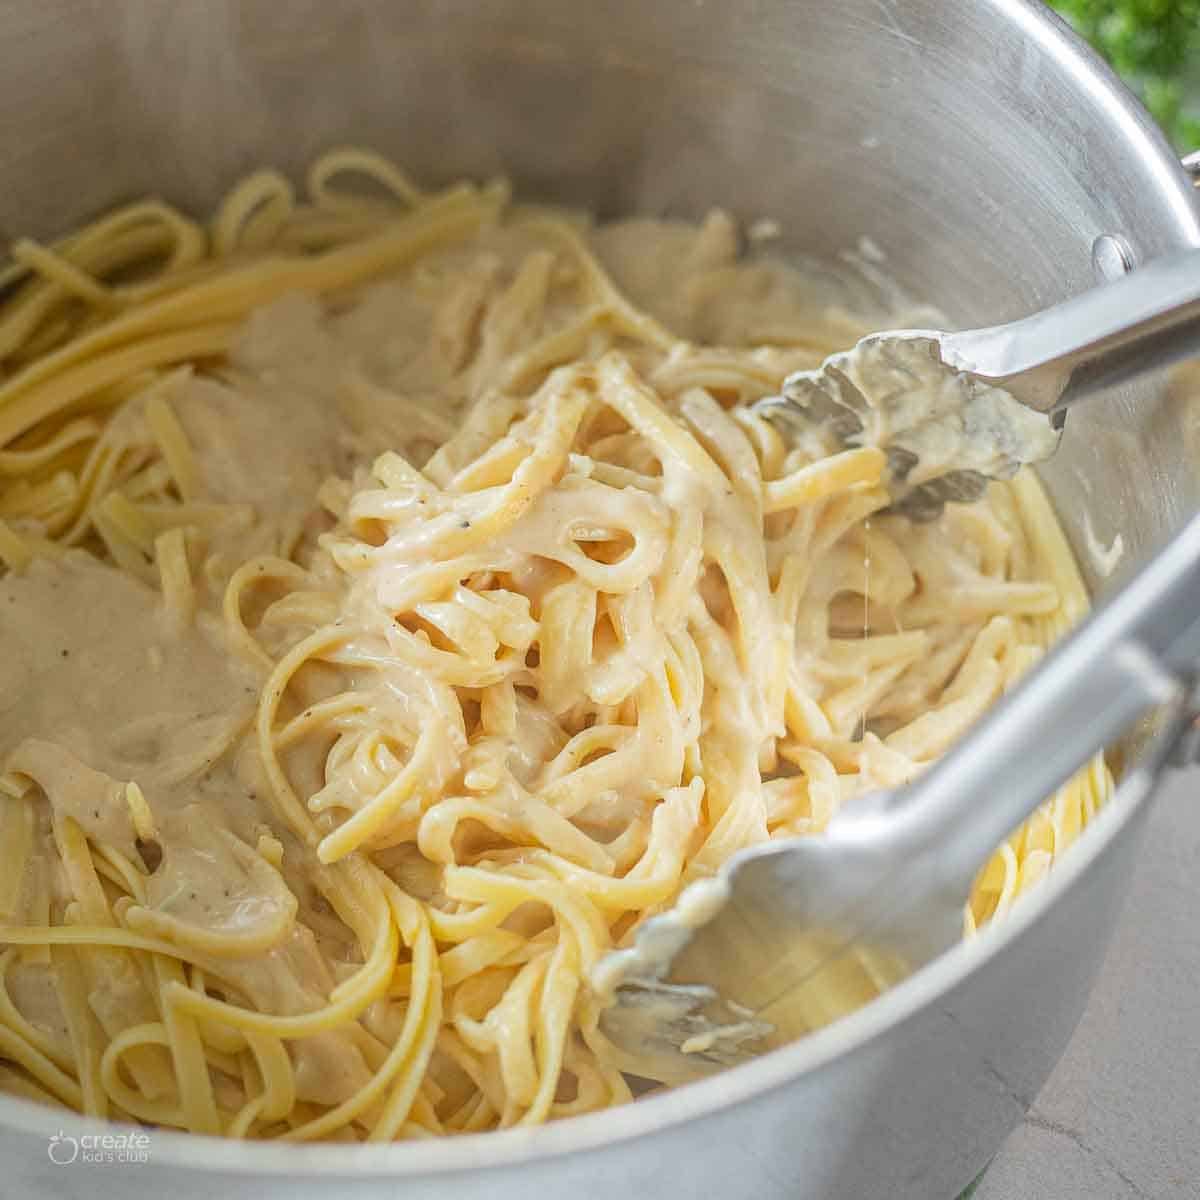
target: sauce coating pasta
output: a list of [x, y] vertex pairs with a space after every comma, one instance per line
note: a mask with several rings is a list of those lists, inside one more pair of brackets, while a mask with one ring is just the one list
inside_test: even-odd
[[[747, 406], [864, 331], [849, 316], [817, 307], [801, 275], [742, 253], [735, 223], [718, 211], [697, 226], [644, 219], [597, 226], [579, 215], [513, 204], [503, 183], [425, 191], [369, 151], [339, 150], [314, 164], [302, 199], [282, 176], [261, 170], [234, 189], [207, 228], [155, 200], [125, 207], [53, 246], [16, 243], [0, 336], [0, 1088], [81, 1112], [233, 1137], [363, 1140], [421, 1137], [543, 1122], [631, 1099], [602, 1035], [588, 973], [600, 957], [738, 849], [773, 837], [816, 836], [848, 796], [908, 780], [943, 752], [1087, 607], [1068, 547], [1033, 476], [1022, 476], [924, 526], [888, 513], [882, 451], [791, 445]], [[1069, 845], [1112, 786], [1098, 758], [1005, 843], [979, 877], [965, 920], [968, 931], [1000, 915]]]

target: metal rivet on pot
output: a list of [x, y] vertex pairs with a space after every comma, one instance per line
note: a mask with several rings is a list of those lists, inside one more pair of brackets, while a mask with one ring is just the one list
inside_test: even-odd
[[1111, 281], [1131, 271], [1136, 264], [1134, 253], [1125, 239], [1119, 235], [1109, 234], [1101, 234], [1092, 243], [1092, 262], [1097, 279], [1101, 282]]

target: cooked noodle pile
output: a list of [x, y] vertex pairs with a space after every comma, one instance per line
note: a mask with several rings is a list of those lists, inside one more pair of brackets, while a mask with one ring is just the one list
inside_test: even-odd
[[[5, 1090], [90, 1113], [236, 1137], [400, 1139], [540, 1122], [626, 1101], [631, 1092], [607, 1052], [587, 978], [597, 959], [738, 849], [773, 837], [818, 835], [848, 796], [908, 780], [946, 749], [1087, 606], [1068, 548], [1032, 476], [923, 526], [888, 514], [879, 449], [794, 448], [746, 406], [860, 332], [848, 318], [817, 309], [800, 275], [741, 250], [733, 222], [716, 212], [698, 227], [651, 220], [596, 226], [573, 214], [512, 205], [501, 183], [424, 192], [373, 154], [339, 150], [314, 164], [304, 200], [270, 170], [249, 177], [205, 228], [156, 200], [122, 209], [55, 245], [15, 244], [0, 332], [0, 1084]], [[1044, 805], [982, 872], [965, 921], [970, 929], [1002, 913], [1069, 844], [1111, 787], [1100, 759]]]

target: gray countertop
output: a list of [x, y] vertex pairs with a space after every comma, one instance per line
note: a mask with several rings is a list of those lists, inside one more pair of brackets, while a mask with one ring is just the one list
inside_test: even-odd
[[981, 1182], [972, 1200], [1185, 1200], [1200, 1198], [1200, 771], [1173, 778], [1156, 802], [1125, 907], [1091, 1000], [1068, 1050], [1019, 1129], [1010, 1137]]

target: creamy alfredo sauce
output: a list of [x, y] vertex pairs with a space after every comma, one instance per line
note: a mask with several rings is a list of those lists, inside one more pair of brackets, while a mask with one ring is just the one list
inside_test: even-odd
[[[163, 391], [192, 448], [199, 471], [192, 502], [226, 506], [228, 517], [207, 536], [195, 623], [182, 626], [166, 617], [149, 569], [145, 581], [76, 550], [0, 578], [0, 767], [39, 786], [51, 803], [38, 806], [37, 845], [50, 848], [60, 819], [72, 817], [87, 836], [144, 862], [150, 872], [144, 906], [127, 923], [148, 933], [169, 933], [173, 922], [245, 939], [245, 955], [211, 963], [214, 986], [262, 1011], [297, 1013], [319, 1008], [335, 985], [327, 961], [353, 966], [357, 951], [344, 924], [311, 920], [325, 905], [314, 884], [323, 868], [272, 812], [250, 728], [264, 673], [229, 648], [218, 612], [229, 573], [254, 554], [274, 551], [319, 564], [318, 536], [332, 523], [316, 498], [325, 479], [351, 476], [382, 451], [397, 447], [420, 463], [456, 429], [467, 394], [455, 382], [470, 344], [481, 341], [477, 373], [498, 370], [509, 350], [509, 330], [479, 325], [486, 304], [536, 249], [528, 233], [498, 229], [469, 246], [429, 255], [409, 278], [376, 284], [333, 300], [292, 293], [251, 315], [227, 358], [206, 371], [180, 369]], [[768, 379], [798, 365], [787, 340], [797, 329], [822, 330], [826, 343], [859, 331], [847, 317], [815, 311], [802, 277], [772, 263], [740, 261], [733, 221], [715, 212], [702, 226], [638, 219], [593, 230], [592, 248], [632, 301], [696, 343], [783, 342], [756, 352]], [[359, 1049], [341, 1032], [290, 1042], [299, 1099], [333, 1104], [371, 1079]], [[16, 960], [8, 969], [9, 992], [26, 1017], [65, 1042], [66, 1027], [48, 967]], [[519, 781], [559, 750], [561, 735], [543, 719], [547, 709], [519, 701], [509, 762]], [[128, 1024], [130, 995], [115, 974], [97, 974], [88, 1000], [113, 1036]], [[117, 413], [107, 434], [126, 454], [145, 454], [150, 441], [144, 403], [136, 400]], [[618, 793], [602, 793], [578, 818], [584, 828], [616, 835], [634, 816]], [[554, 492], [510, 533], [513, 547], [544, 544], [544, 530], [562, 522], [552, 507], [570, 499]], [[417, 894], [429, 888], [427, 865], [398, 847], [389, 865]], [[136, 783], [154, 814], [152, 829], [137, 830], [126, 791]], [[35, 857], [59, 901], [71, 897], [51, 852]], [[573, 309], [552, 293], [544, 323], [565, 322]], [[313, 793], [321, 790], [323, 763], [313, 761], [308, 772]], [[630, 491], [627, 504], [655, 507], [655, 498]], [[293, 921], [298, 895], [311, 917], [306, 925]], [[564, 676], [564, 696], [579, 685]], [[573, 566], [591, 562], [577, 550]]]
[[[44, 1092], [90, 1112], [83, 1082], [141, 1120], [233, 1136], [410, 1137], [540, 1122], [631, 1098], [599, 1030], [597, 1005], [620, 975], [592, 968], [683, 891], [682, 923], [699, 924], [723, 888], [702, 884], [742, 847], [824, 830], [846, 797], [909, 779], [944, 750], [1086, 604], [1043, 501], [1036, 549], [1027, 537], [1021, 483], [922, 527], [887, 512], [881, 452], [789, 443], [747, 408], [864, 331], [858, 321], [814, 309], [806, 281], [778, 265], [741, 259], [734, 223], [718, 212], [699, 226], [640, 220], [595, 228], [569, 214], [500, 208], [502, 189], [423, 194], [400, 182], [405, 216], [338, 198], [279, 215], [262, 173], [244, 184], [265, 206], [242, 232], [280, 238], [262, 259], [247, 245], [155, 304], [83, 326], [89, 370], [112, 365], [111, 340], [141, 330], [118, 354], [160, 352], [182, 310], [207, 323], [213, 289], [247, 318], [237, 327], [187, 329], [190, 367], [121, 381], [131, 399], [80, 436], [61, 375], [30, 383], [24, 412], [54, 410], [52, 467], [87, 500], [88, 546], [117, 565], [0, 529], [0, 550], [19, 570], [0, 579], [0, 810], [31, 842], [7, 919], [5, 1032], [45, 1046], [77, 1072], [30, 1071]], [[863, 406], [856, 433], [927, 464], [978, 426], [1005, 453], [994, 410], [960, 405], [912, 365], [868, 361], [864, 350], [846, 368], [860, 396], [882, 380], [889, 403]], [[1102, 763], [984, 871], [972, 920], [989, 921], [1069, 843], [1105, 789]], [[689, 1053], [715, 1061], [738, 1054], [757, 1026], [738, 1020], [688, 1038]], [[103, 1027], [110, 1070], [97, 1086], [74, 1032], [85, 1003]], [[92, 940], [56, 991], [61, 927], [76, 921]], [[275, 1057], [271, 1071], [228, 1031], [258, 1027]], [[162, 1024], [191, 1013], [194, 1038], [163, 1047]], [[288, 254], [347, 225], [328, 253]], [[328, 293], [287, 293], [298, 273]], [[0, 1086], [32, 1084], [0, 1061]], [[0, 503], [29, 496], [0, 479]]]

